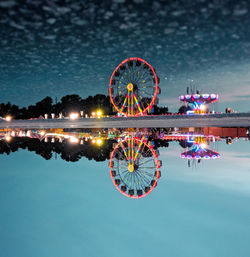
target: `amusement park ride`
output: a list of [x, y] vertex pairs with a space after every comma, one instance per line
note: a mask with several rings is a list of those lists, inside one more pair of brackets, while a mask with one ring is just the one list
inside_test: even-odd
[[213, 150], [209, 149], [208, 148], [209, 143], [212, 141], [216, 141], [215, 137], [206, 137], [202, 135], [196, 135], [198, 136], [192, 135], [193, 136], [188, 136], [187, 143], [191, 143], [191, 149], [188, 150], [181, 154], [181, 157], [190, 160], [192, 159], [200, 161], [202, 159], [216, 159], [220, 157], [220, 154]]
[[217, 94], [200, 94], [198, 90], [196, 90], [196, 94], [192, 88], [191, 90], [191, 94], [189, 94], [189, 87], [187, 87], [187, 94], [185, 95], [181, 95], [178, 99], [186, 105], [187, 105], [187, 109], [186, 114], [204, 114], [209, 112], [208, 105], [209, 104], [215, 103], [219, 99], [219, 95]]
[[155, 70], [149, 63], [144, 60], [140, 58], [133, 57], [125, 60], [119, 64], [113, 72], [110, 79], [109, 88], [109, 93], [111, 102], [114, 108], [120, 116], [141, 116], [151, 111], [152, 106], [158, 103], [157, 95], [161, 93], [159, 85], [160, 80], [156, 74]]

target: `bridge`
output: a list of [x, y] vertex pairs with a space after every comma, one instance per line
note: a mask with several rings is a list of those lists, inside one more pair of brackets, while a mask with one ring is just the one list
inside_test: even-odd
[[25, 120], [0, 121], [0, 129], [14, 129], [18, 128], [23, 129], [39, 129], [60, 128], [64, 129], [91, 128], [156, 128], [187, 127], [250, 127], [250, 113], [242, 113], [238, 114], [234, 113], [232, 114], [215, 114], [193, 115], [164, 115], [129, 117], [119, 117], [97, 118], [80, 118], [75, 120], [65, 119], [47, 119]]

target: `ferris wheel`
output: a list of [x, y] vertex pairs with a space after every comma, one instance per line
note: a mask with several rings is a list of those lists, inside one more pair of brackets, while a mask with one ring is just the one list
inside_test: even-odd
[[126, 139], [119, 142], [115, 147], [111, 154], [110, 161], [109, 160], [110, 174], [111, 178], [116, 188], [124, 195], [131, 198], [140, 198], [145, 196], [149, 194], [157, 186], [157, 182], [161, 175], [159, 168], [161, 167], [162, 163], [161, 161], [157, 159], [157, 152], [150, 147], [145, 141], [143, 137], [140, 141], [140, 139], [135, 139], [132, 137]]
[[136, 57], [132, 57], [125, 60], [119, 64], [113, 72], [110, 79], [109, 88], [109, 93], [111, 101], [116, 111], [122, 115], [127, 116], [139, 116], [145, 114], [154, 104], [158, 104], [158, 100], [157, 95], [161, 93], [159, 86], [159, 77], [157, 77], [155, 70], [151, 65], [144, 60]]

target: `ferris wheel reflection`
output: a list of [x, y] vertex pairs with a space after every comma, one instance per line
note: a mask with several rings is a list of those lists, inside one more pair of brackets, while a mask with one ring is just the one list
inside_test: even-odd
[[113, 182], [118, 191], [124, 195], [131, 198], [141, 198], [151, 193], [156, 186], [158, 181], [161, 176], [160, 167], [162, 166], [162, 162], [158, 158], [158, 152], [154, 150], [150, 144], [144, 136], [141, 139], [130, 136], [125, 139], [120, 140], [115, 146], [113, 152], [112, 150], [109, 163], [110, 171], [110, 175]]

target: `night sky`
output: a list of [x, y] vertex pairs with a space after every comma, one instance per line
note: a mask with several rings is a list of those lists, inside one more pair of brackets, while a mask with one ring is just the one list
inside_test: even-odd
[[250, 35], [249, 31], [250, 23], [250, 1], [219, 0], [173, 1], [125, 0], [101, 1], [74, 1], [22, 0], [0, 0], [0, 83], [1, 91], [0, 102], [10, 101], [16, 104], [27, 106], [36, 102], [48, 95], [54, 98], [68, 94], [77, 93], [83, 98], [97, 93], [108, 94], [108, 86], [109, 78], [113, 70], [123, 59], [134, 56], [143, 58], [154, 66], [161, 80], [162, 95], [160, 97], [160, 104], [169, 106], [172, 111], [176, 110], [180, 105], [177, 97], [185, 91], [186, 87], [191, 84], [196, 86], [204, 93], [219, 93], [221, 98], [217, 108], [222, 111], [228, 105], [241, 111], [249, 111], [248, 104], [250, 97]]

